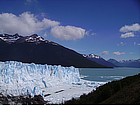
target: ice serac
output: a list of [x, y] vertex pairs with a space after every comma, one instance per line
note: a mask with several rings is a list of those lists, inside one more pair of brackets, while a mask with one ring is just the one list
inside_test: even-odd
[[60, 66], [45, 65], [35, 64], [33, 63], [29, 64], [20, 62], [12, 61], [8, 61], [6, 62], [0, 62], [0, 92], [10, 95], [10, 94], [15, 95], [28, 95], [28, 94], [32, 96], [37, 95], [39, 94], [44, 95], [45, 89], [56, 86], [63, 83], [68, 84], [76, 83], [80, 81], [80, 76], [79, 71], [77, 68], [71, 67], [63, 67], [59, 65]]

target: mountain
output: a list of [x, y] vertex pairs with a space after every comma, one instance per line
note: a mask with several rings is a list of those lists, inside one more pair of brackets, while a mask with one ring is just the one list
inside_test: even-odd
[[53, 65], [72, 66], [82, 68], [91, 67], [89, 68], [100, 67], [106, 67], [95, 62], [91, 61], [84, 57], [80, 54], [70, 49], [63, 47], [63, 46], [51, 41], [47, 40], [36, 34], [29, 36], [21, 36], [17, 34], [13, 35], [4, 34], [0, 34], [0, 61], [18, 61], [28, 63], [44, 64]]
[[97, 55], [93, 54], [87, 54], [89, 55], [84, 54], [83, 56], [86, 58], [99, 64], [107, 67], [115, 67], [115, 65], [107, 61], [101, 57]]
[[126, 60], [118, 61], [114, 59], [110, 59], [107, 61], [117, 66], [118, 67], [136, 67], [140, 68], [140, 59], [134, 60]]

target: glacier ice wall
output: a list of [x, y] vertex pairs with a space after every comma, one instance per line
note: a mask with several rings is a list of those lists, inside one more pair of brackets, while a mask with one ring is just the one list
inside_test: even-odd
[[43, 89], [45, 90], [46, 88], [55, 86], [63, 83], [70, 84], [75, 83], [80, 81], [80, 76], [79, 71], [77, 68], [71, 67], [63, 67], [59, 65], [60, 66], [45, 65], [35, 64], [33, 63], [29, 64], [20, 62], [12, 61], [9, 61], [5, 62], [0, 62], [0, 92], [10, 95], [26, 95], [30, 94], [32, 96], [40, 94], [43, 95]]

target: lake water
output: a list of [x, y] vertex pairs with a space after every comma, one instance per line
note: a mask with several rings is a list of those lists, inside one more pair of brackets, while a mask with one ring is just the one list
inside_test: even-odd
[[93, 81], [106, 82], [116, 80], [118, 80], [128, 76], [130, 76], [140, 73], [140, 68], [112, 68], [114, 69], [108, 68], [103, 69], [105, 68], [81, 68], [79, 69], [82, 79]]

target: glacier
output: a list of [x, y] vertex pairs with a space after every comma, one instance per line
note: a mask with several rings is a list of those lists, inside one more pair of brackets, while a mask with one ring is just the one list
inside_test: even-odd
[[70, 67], [63, 67], [59, 65], [58, 66], [54, 65], [55, 66], [45, 64], [45, 65], [31, 63], [31, 64], [14, 61], [7, 61], [5, 62], [0, 62], [0, 93], [7, 95], [17, 96], [24, 95], [30, 95], [32, 96], [37, 95], [41, 95], [43, 96], [45, 100], [49, 101], [51, 103], [60, 103], [66, 100], [68, 100], [74, 97], [78, 97], [83, 94], [88, 93], [94, 89], [92, 88], [96, 88], [104, 83], [98, 82], [91, 82], [82, 80], [80, 77], [79, 69], [72, 66]]
[[21, 62], [12, 61], [9, 61], [5, 62], [0, 62], [0, 86], [2, 86], [11, 90], [7, 90], [6, 93], [7, 94], [13, 93], [13, 89], [16, 95], [19, 93], [20, 95], [21, 93], [25, 95], [26, 94], [30, 94], [33, 96], [38, 94], [42, 94], [43, 95], [42, 91], [40, 89], [46, 88], [50, 87], [55, 86], [60, 83], [65, 83], [69, 84], [79, 82], [80, 80], [79, 70], [73, 67], [63, 67], [59, 65], [60, 66], [43, 65], [31, 63], [32, 64], [25, 64]]

